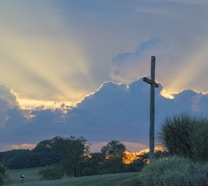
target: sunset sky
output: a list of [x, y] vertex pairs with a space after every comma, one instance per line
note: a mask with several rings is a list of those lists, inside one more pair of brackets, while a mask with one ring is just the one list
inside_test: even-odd
[[207, 92], [208, 88], [207, 82], [208, 56], [208, 26], [207, 22], [208, 12], [208, 2], [204, 0], [127, 0], [84, 0], [44, 0], [16, 0], [1, 0], [0, 5], [0, 84], [5, 85], [16, 94], [21, 104], [27, 106], [43, 104], [48, 105], [63, 102], [73, 105], [81, 100], [86, 95], [96, 91], [103, 82], [109, 81], [127, 83], [149, 74], [150, 56], [155, 55], [157, 60], [156, 73], [156, 78], [163, 86], [167, 93], [176, 92], [186, 89], [190, 89]]
[[[208, 0], [203, 0], [0, 0], [0, 9], [0, 97], [8, 101], [7, 108], [18, 105], [22, 110], [60, 107], [62, 105], [75, 106], [87, 96], [91, 95], [98, 90], [106, 82], [128, 84], [150, 74], [150, 62], [151, 56], [156, 56], [156, 79], [163, 87], [162, 91], [163, 95], [169, 96], [188, 89], [203, 93], [208, 93], [208, 86], [207, 82], [208, 76], [208, 26], [207, 22], [208, 12]], [[1, 106], [0, 120], [2, 121], [1, 128], [8, 118], [6, 110]]]

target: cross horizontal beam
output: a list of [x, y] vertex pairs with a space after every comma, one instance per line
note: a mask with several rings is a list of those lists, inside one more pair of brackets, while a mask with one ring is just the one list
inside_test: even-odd
[[159, 87], [159, 84], [152, 80], [146, 77], [144, 77], [143, 80], [144, 81], [149, 84], [155, 87]]

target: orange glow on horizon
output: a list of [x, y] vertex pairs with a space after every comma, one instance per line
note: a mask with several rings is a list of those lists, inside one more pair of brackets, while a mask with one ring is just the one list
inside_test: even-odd
[[138, 159], [138, 158], [135, 152], [133, 152], [125, 151], [123, 155], [122, 162], [124, 164], [130, 164], [134, 162], [134, 161]]
[[31, 149], [35, 148], [37, 144], [13, 144], [15, 145], [11, 145], [12, 149], [18, 150], [19, 149]]
[[[125, 151], [123, 155], [122, 162], [125, 164], [130, 164], [137, 160], [141, 158], [142, 154], [143, 156], [144, 154], [149, 152], [149, 148], [146, 148], [138, 152], [135, 152]], [[165, 149], [161, 146], [156, 146], [155, 149], [155, 151], [162, 151], [162, 153]], [[147, 164], [148, 164], [149, 160], [148, 159], [144, 159], [144, 163]]]

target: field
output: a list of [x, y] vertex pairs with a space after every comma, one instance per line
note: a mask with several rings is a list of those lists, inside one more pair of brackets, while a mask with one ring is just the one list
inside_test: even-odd
[[[114, 174], [110, 174], [95, 176], [89, 176], [73, 178], [65, 178], [58, 180], [51, 180], [47, 181], [45, 180], [41, 180], [41, 178], [38, 174], [39, 168], [34, 169], [11, 170], [8, 170], [7, 173], [8, 177], [6, 183], [6, 185], [20, 186], [24, 185], [25, 186], [49, 186], [47, 185], [54, 186], [122, 186], [126, 185], [131, 186], [135, 186], [139, 185], [138, 182], [138, 173], [130, 173]], [[20, 177], [21, 173], [25, 175], [25, 178], [24, 183], [21, 183], [21, 179]]]

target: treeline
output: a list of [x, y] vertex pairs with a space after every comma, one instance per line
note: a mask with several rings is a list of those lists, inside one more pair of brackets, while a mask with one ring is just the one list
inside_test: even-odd
[[[56, 137], [50, 140], [45, 140], [41, 142], [32, 150], [14, 150], [0, 153], [1, 162], [8, 168], [24, 168], [46, 166], [40, 170], [40, 173], [44, 179], [57, 179], [66, 176], [76, 176], [93, 175], [111, 173], [118, 173], [125, 172], [140, 171], [139, 182], [143, 185], [208, 185], [208, 118], [199, 117], [199, 118], [190, 116], [186, 114], [182, 114], [180, 115], [171, 117], [167, 117], [162, 125], [159, 136], [161, 142], [168, 152], [159, 152], [155, 153], [155, 160], [148, 165], [145, 165], [145, 159], [148, 158], [148, 154], [144, 154], [130, 164], [124, 164], [122, 161], [123, 155], [126, 148], [123, 144], [118, 141], [110, 141], [107, 145], [102, 147], [101, 152], [97, 153], [90, 153], [86, 140], [82, 137], [78, 138], [72, 137], [68, 138]], [[3, 177], [1, 176], [1, 170], [0, 172], [0, 185]], [[156, 161], [159, 157], [160, 161]]]
[[53, 164], [60, 162], [63, 158], [63, 154], [58, 150], [47, 146], [48, 142], [50, 143], [50, 140], [46, 140], [41, 142], [32, 150], [25, 150], [21, 149], [17, 150], [13, 150], [4, 152], [0, 152], [0, 158], [1, 162], [6, 168], [11, 169], [16, 169], [31, 168], [45, 166]]
[[45, 167], [39, 172], [43, 177], [47, 179], [57, 179], [63, 177], [64, 175], [73, 176], [98, 175], [98, 174], [115, 173], [127, 172], [140, 171], [144, 165], [144, 161], [142, 159], [136, 160], [130, 164], [125, 164], [122, 162], [123, 154], [126, 148], [123, 144], [118, 141], [113, 140], [106, 145], [102, 147], [101, 152], [95, 153], [90, 153], [89, 146], [86, 139], [82, 137], [78, 138], [72, 136], [68, 138], [58, 137], [48, 140], [41, 141], [34, 149], [30, 150], [13, 150], [4, 152], [0, 152], [0, 159], [2, 163], [6, 168], [11, 169], [18, 169], [38, 167]]

